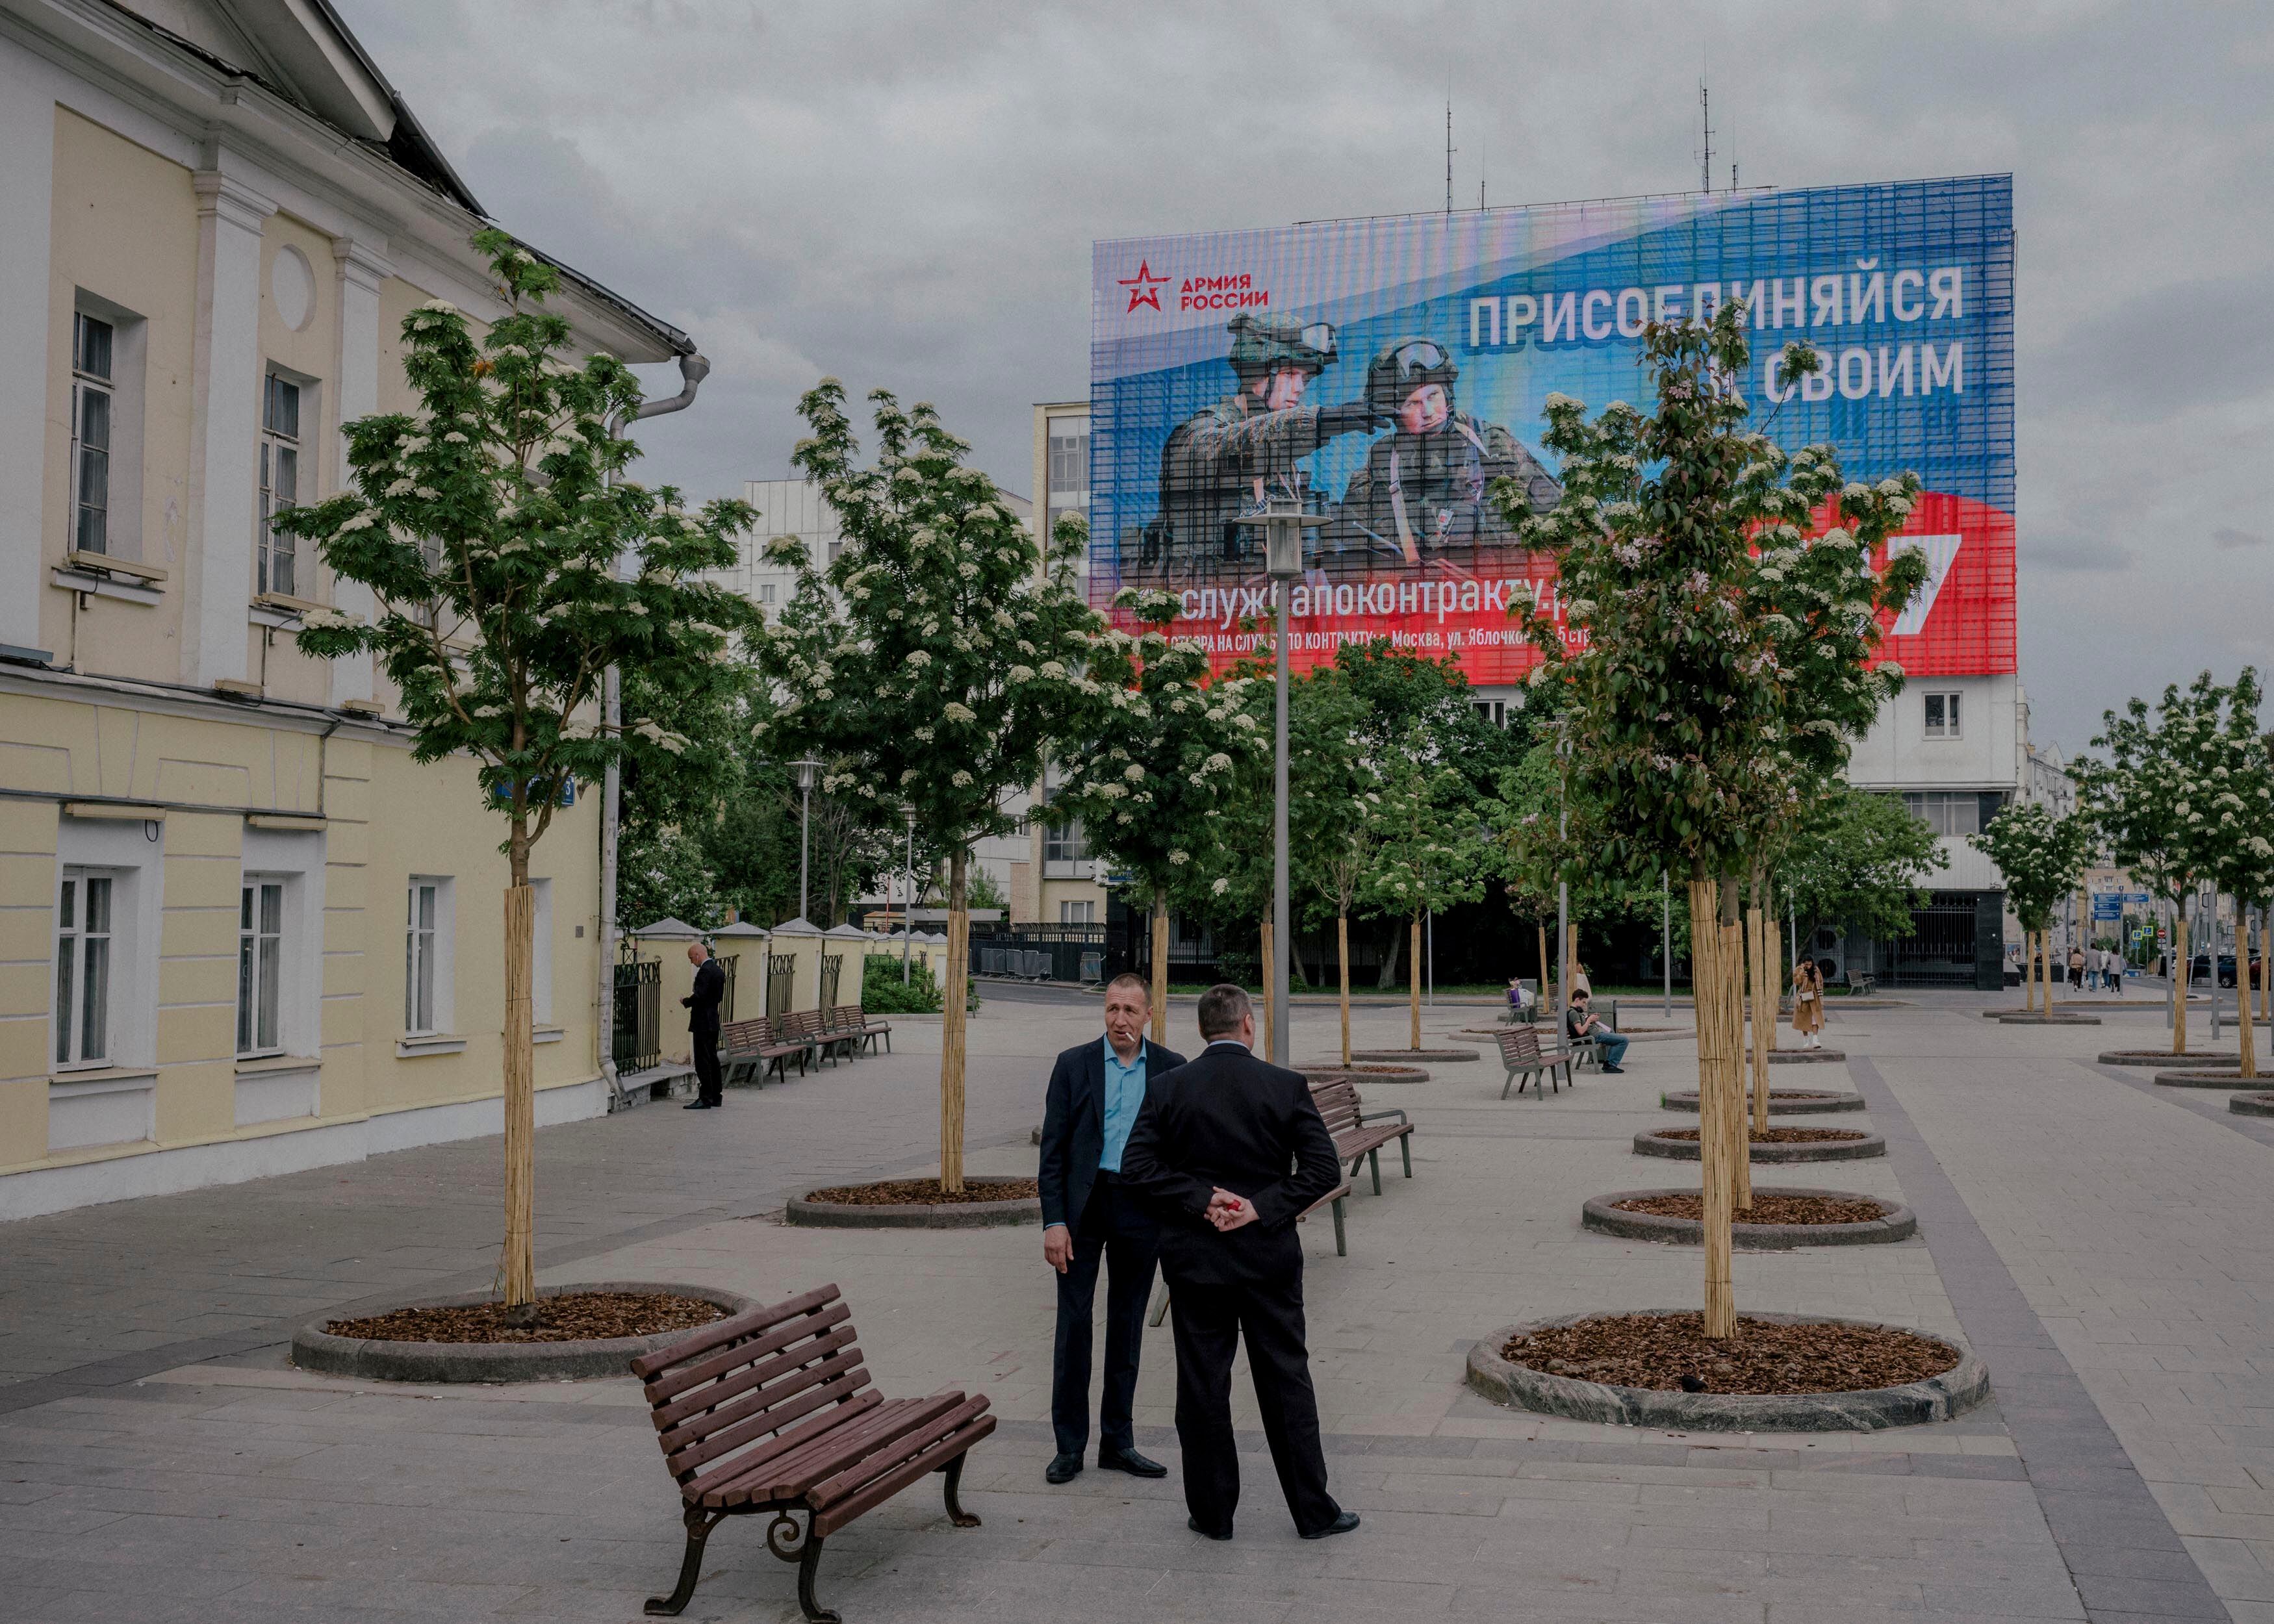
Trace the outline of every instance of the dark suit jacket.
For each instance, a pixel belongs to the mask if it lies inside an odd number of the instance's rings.
[[[1236,1046],[1214,1047],[1165,1078],[1153,1079],[1124,1156],[1121,1177],[1161,1212],[1164,1223],[1161,1253],[1163,1276],[1209,1285],[1287,1276],[1303,1267],[1294,1221],[1342,1182],[1339,1157],[1301,1073],[1271,1065]],[[1204,1217],[1211,1193],[1220,1186],[1253,1202],[1258,1221],[1227,1234],[1216,1231]]]
[[[719,1009],[725,990],[726,978],[724,968],[716,959],[706,959],[696,971],[691,995],[682,1001],[690,1010],[689,1031],[693,1033],[716,1035],[720,1028]]]
[[[1105,1110],[1103,1033],[1090,1042],[1062,1052],[1058,1057],[1048,1086],[1038,1176],[1043,1224],[1062,1223],[1075,1230],[1094,1188],[1103,1152]],[[1140,1041],[1147,1068],[1148,1098],[1156,1080],[1186,1064],[1183,1056],[1145,1038]]]

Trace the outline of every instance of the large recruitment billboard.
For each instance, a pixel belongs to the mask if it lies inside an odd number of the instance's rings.
[[[2015,670],[2011,177],[1997,176],[1884,184],[1671,196],[1101,242],[1093,253],[1091,591],[1102,609],[1123,584],[1163,588],[1180,595],[1179,633],[1205,638],[1220,668],[1257,644],[1240,622],[1269,605],[1259,510],[1291,500],[1323,521],[1307,532],[1305,580],[1290,593],[1291,652],[1299,667],[1329,660],[1339,643],[1387,636],[1419,653],[1455,655],[1478,685],[1518,680],[1537,661],[1506,619],[1510,586],[1527,582],[1553,599],[1553,562],[1522,547],[1492,491],[1505,477],[1535,510],[1559,500],[1556,458],[1540,443],[1549,395],[1645,403],[1638,357],[1645,321],[1690,319],[1743,298],[1754,343],[1746,389],[1756,423],[1788,449],[1830,441],[1852,480],[1915,470],[1928,492],[1897,545],[1924,548],[1931,564],[1928,594],[1893,625],[1885,654],[1916,675],[1987,674]],[[1794,339],[1819,350],[1825,370],[1781,398],[1773,366]]]

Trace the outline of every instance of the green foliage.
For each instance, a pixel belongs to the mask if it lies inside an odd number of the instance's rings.
[[[1128,703],[1082,673],[1098,624],[1079,593],[1073,566],[1082,539],[1079,525],[1063,526],[1052,539],[1044,575],[1036,544],[988,477],[961,462],[967,450],[924,402],[904,411],[888,391],[872,392],[878,460],[864,467],[840,383],[825,379],[800,402],[813,433],[796,447],[792,460],[817,484],[838,516],[844,544],[836,560],[820,567],[793,536],[773,538],[767,556],[800,572],[800,590],[756,643],[757,665],[779,697],[777,711],[758,722],[756,736],[780,760],[809,753],[825,761],[824,791],[869,808],[877,827],[897,827],[900,803],[915,807],[920,829],[962,869],[972,841],[1014,827],[1005,800],[1040,778],[1045,756],[1064,740],[1093,735],[1101,713]]]
[[[2219,685],[2204,671],[2184,690],[2168,685],[2152,718],[2144,702],[2133,697],[2124,713],[2105,712],[2103,732],[2091,741],[2097,755],[2079,757],[2072,771],[2081,787],[2082,805],[2115,861],[2165,895],[2180,898],[2207,879],[2227,893],[2256,898],[2274,893],[2274,847],[2264,833],[2274,813],[2274,772],[2256,720],[2262,693],[2255,669],[2245,667],[2233,686]]]
[[[1911,907],[1925,899],[1918,883],[1945,863],[1935,835],[1894,797],[1842,787],[1814,804],[1777,864],[1776,880],[1789,896],[1803,938],[1812,939],[1818,928],[1830,924],[1882,941],[1906,935],[1911,928]]]
[[[626,831],[619,838],[617,926],[626,931],[643,928],[666,917],[673,917],[707,931],[726,921],[718,876],[701,842],[674,825],[643,825],[637,831]]]
[[[912,955],[907,966],[909,981],[903,986],[901,960],[872,953],[864,961],[861,1004],[865,1011],[874,1013],[937,1013],[943,1009],[943,993],[926,959]]]
[[[1007,907],[1006,898],[991,875],[983,868],[973,867],[967,879],[967,906],[973,908],[1002,909]]]
[[[1340,647],[1333,668],[1365,712],[1359,736],[1363,748],[1375,761],[1386,760],[1418,733],[1433,741],[1435,757],[1455,766],[1480,797],[1492,794],[1498,773],[1520,761],[1533,738],[1529,713],[1519,706],[1506,727],[1496,726],[1476,708],[1473,693],[1456,658],[1433,659],[1399,650],[1387,638]]]
[[[2092,821],[2083,814],[2057,819],[2044,804],[2009,804],[1980,834],[1968,837],[1969,843],[1990,857],[2004,877],[2008,902],[2026,931],[2045,930],[2058,905],[2075,888],[2091,856],[2094,841]]]
[[[310,610],[297,640],[303,651],[328,659],[369,652],[399,690],[420,762],[465,752],[478,759],[481,786],[507,812],[516,880],[568,784],[597,782],[611,760],[627,756],[674,775],[718,770],[719,744],[675,731],[649,715],[614,736],[591,719],[607,666],[638,672],[660,695],[705,692],[715,680],[710,669],[754,616],[740,598],[692,576],[733,561],[732,537],[752,518],[743,503],[717,500],[690,513],[670,486],[651,491],[619,477],[637,451],[609,431],[641,398],[630,371],[606,354],[569,362],[570,324],[544,306],[559,276],[501,231],[483,230],[472,241],[488,256],[508,312],[478,343],[463,314],[440,300],[418,307],[402,324],[405,374],[420,403],[416,412],[371,416],[344,425],[352,487],[326,500],[284,511],[278,528],[313,540],[327,567],[374,594],[374,617]]]
[[[1649,415],[1616,402],[1589,424],[1581,403],[1559,395],[1548,397],[1547,444],[1561,456],[1565,494],[1552,512],[1534,518],[1508,492],[1502,499],[1529,544],[1557,553],[1568,633],[1529,604],[1515,611],[1547,661],[1534,680],[1562,690],[1572,796],[1597,862],[1638,883],[1670,861],[1700,878],[1744,876],[1805,808],[1805,782],[1836,770],[1901,673],[1867,668],[1882,635],[1879,616],[1906,603],[1922,580],[1923,560],[1908,553],[1873,571],[1874,552],[1909,515],[1920,486],[1910,474],[1871,486],[1845,482],[1828,447],[1787,455],[1765,435],[1744,427],[1751,410],[1737,387],[1750,364],[1742,304],[1733,304],[1706,325],[1652,323],[1643,342],[1655,402]],[[1804,535],[1819,507],[1842,520],[1820,536]]]
[[[1480,898],[1490,852],[1465,782],[1457,770],[1433,760],[1429,740],[1409,734],[1403,748],[1382,765],[1380,785],[1360,797],[1360,825],[1368,862],[1359,883],[1360,901],[1376,913],[1410,919]]]

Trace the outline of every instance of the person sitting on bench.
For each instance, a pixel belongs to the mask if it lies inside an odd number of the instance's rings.
[[[1621,1064],[1630,1041],[1591,1012],[1589,990],[1580,987],[1572,992],[1565,1019],[1567,1039],[1574,1045],[1587,1041],[1595,1043],[1603,1072],[1616,1075],[1623,1071]]]

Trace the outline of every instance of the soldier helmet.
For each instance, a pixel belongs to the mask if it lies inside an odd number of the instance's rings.
[[[1306,322],[1293,316],[1258,316],[1242,312],[1227,324],[1233,341],[1228,361],[1243,381],[1263,376],[1289,366],[1315,376],[1337,359],[1336,328],[1326,322]]]
[[[1434,340],[1417,337],[1398,340],[1378,353],[1369,365],[1367,385],[1367,403],[1384,417],[1392,416],[1416,388],[1433,383],[1444,387],[1449,402],[1459,370],[1449,350]]]

